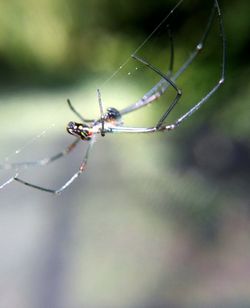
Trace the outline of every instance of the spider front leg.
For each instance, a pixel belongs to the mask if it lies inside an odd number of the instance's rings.
[[[165,80],[175,89],[176,93],[176,95],[174,99],[166,111],[157,123],[155,127],[158,130],[162,125],[165,120],[174,107],[175,107],[179,100],[182,94],[181,90],[177,87],[177,86],[167,75],[163,73],[158,69],[145,60],[135,55],[132,55],[132,57],[150,68],[152,70],[159,75]]]
[[[87,119],[82,117],[80,113],[75,109],[70,100],[71,99],[67,99],[67,102],[70,109],[82,122],[86,122],[86,123],[90,122],[92,123],[96,120],[91,119]]]
[[[31,183],[23,180],[17,176],[14,177],[14,180],[20,183],[30,187],[33,188],[43,191],[48,192],[55,194],[59,194],[74,182],[86,169],[86,167],[90,151],[92,146],[94,142],[93,138],[92,138],[88,145],[88,146],[83,159],[79,168],[77,172],[73,174],[73,176],[63,185],[59,188],[54,190],[37,185]]]

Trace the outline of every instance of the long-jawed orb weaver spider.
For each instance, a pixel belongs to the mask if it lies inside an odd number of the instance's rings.
[[[204,104],[219,88],[224,83],[225,65],[225,56],[226,52],[224,28],[222,18],[221,11],[217,0],[215,0],[204,32],[200,40],[193,51],[188,58],[175,74],[172,73],[173,69],[173,61],[174,53],[172,34],[169,31],[170,45],[170,62],[168,74],[162,72],[144,59],[141,58],[134,54],[131,57],[142,63],[161,77],[160,81],[153,86],[142,98],[135,103],[119,111],[115,107],[108,108],[106,112],[103,111],[103,107],[100,90],[97,90],[100,112],[101,116],[96,120],[85,119],[73,106],[69,99],[67,100],[69,108],[82,122],[78,123],[72,121],[67,124],[67,132],[76,137],[75,141],[62,151],[54,156],[36,161],[6,164],[0,165],[0,169],[19,169],[20,167],[39,166],[44,166],[70,153],[76,147],[80,140],[89,142],[83,159],[77,172],[73,174],[67,182],[58,189],[50,189],[27,182],[19,178],[18,173],[0,186],[0,189],[13,181],[16,181],[27,186],[43,191],[55,194],[59,194],[69,186],[85,171],[90,151],[94,142],[95,136],[99,134],[104,135],[114,133],[151,133],[169,131],[176,129],[182,122],[188,118]],[[219,80],[205,96],[190,109],[182,115],[172,124],[166,124],[166,119],[181,98],[182,93],[176,84],[177,78],[187,69],[204,47],[215,16],[217,15],[219,26],[219,31],[221,39],[221,48],[222,52],[221,65],[221,74]],[[121,118],[125,115],[156,101],[170,86],[176,91],[176,95],[170,105],[158,121],[154,127],[129,127],[123,126]],[[164,20],[174,13],[175,9],[184,1],[180,0],[175,7]]]

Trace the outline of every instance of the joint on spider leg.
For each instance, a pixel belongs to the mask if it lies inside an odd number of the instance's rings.
[[[181,89],[177,89],[177,95],[178,97],[182,96],[182,90]]]
[[[79,169],[80,174],[81,173],[85,171],[86,169],[86,163],[87,165],[86,161],[82,163]]]
[[[199,43],[196,47],[196,49],[198,52],[202,51],[203,47],[203,43]]]
[[[165,131],[169,131],[173,130],[178,126],[175,124],[171,124],[169,125],[162,125],[158,127],[156,127],[157,132],[158,131],[163,131],[161,132]]]
[[[223,76],[219,81],[218,83],[221,85],[223,84],[225,80]]]
[[[149,66],[149,64],[143,59],[139,57],[134,54],[132,54],[131,57],[136,60],[147,66]]]
[[[165,130],[169,131],[173,130],[178,126],[176,124],[173,124],[165,126]]]
[[[76,146],[78,141],[77,141],[73,143],[67,147],[63,154],[67,154],[73,150]]]
[[[50,160],[49,158],[45,158],[41,160],[40,163],[42,166],[46,165],[47,164],[51,161]],[[67,154],[66,152],[65,154]]]

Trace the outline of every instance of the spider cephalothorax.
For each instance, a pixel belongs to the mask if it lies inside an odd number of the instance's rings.
[[[113,122],[120,123],[121,121],[121,115],[119,111],[115,108],[113,107],[109,107],[107,110],[106,114],[104,116],[105,121],[109,122]]]
[[[92,128],[85,124],[73,122],[72,121],[68,123],[67,128],[66,128],[69,134],[79,137],[83,140],[87,140],[87,141],[91,140],[93,134],[92,129]]]

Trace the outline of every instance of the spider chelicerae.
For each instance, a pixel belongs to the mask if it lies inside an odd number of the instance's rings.
[[[54,156],[36,161],[15,163],[9,163],[0,165],[0,169],[18,169],[22,167],[39,166],[44,166],[70,153],[77,145],[82,140],[89,143],[88,144],[84,157],[77,172],[72,175],[59,189],[50,189],[30,183],[20,178],[18,173],[17,173],[0,186],[0,189],[14,181],[39,190],[55,194],[59,194],[69,186],[85,171],[90,151],[93,145],[96,135],[100,134],[102,136],[113,133],[150,133],[171,131],[179,127],[182,122],[188,118],[204,104],[219,88],[224,83],[225,65],[225,53],[226,53],[224,28],[222,18],[221,11],[217,0],[214,0],[213,6],[205,29],[200,40],[188,58],[178,70],[173,75],[173,68],[174,50],[171,32],[169,30],[170,46],[170,61],[168,73],[164,73],[145,60],[133,53],[132,58],[146,66],[160,77],[160,81],[155,84],[143,97],[136,102],[121,110],[111,107],[104,112],[100,89],[97,90],[100,113],[100,117],[97,120],[84,118],[74,107],[69,99],[67,100],[69,108],[80,119],[79,123],[71,121],[67,126],[67,131],[76,138],[71,144],[62,151]],[[221,74],[218,81],[203,98],[199,101],[190,109],[171,124],[166,124],[167,117],[179,101],[182,94],[176,83],[177,78],[187,69],[204,47],[214,19],[216,15],[218,19],[219,29],[221,40],[221,50],[222,54],[221,61]],[[123,125],[122,116],[134,111],[156,101],[161,96],[162,96],[169,87],[172,87],[176,93],[175,97],[154,127],[128,127]],[[171,12],[164,19],[164,21],[171,16],[183,0],[180,0]],[[149,37],[156,31],[154,30]]]

